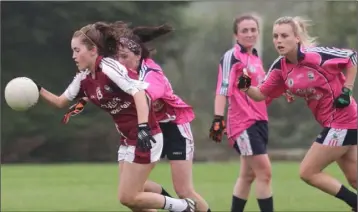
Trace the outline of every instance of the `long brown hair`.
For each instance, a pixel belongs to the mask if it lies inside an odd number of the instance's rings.
[[[97,23],[87,25],[81,28],[81,29],[74,32],[73,37],[79,37],[81,38],[81,42],[89,49],[96,47],[99,55],[107,57],[112,57],[116,55],[118,51],[117,42],[119,42],[117,35],[116,37],[116,32],[112,26],[111,25],[104,22],[95,22]]]
[[[118,36],[117,40],[121,40],[121,38],[125,38],[130,41],[137,43],[140,47],[140,52],[133,52],[136,54],[140,54],[142,58],[147,58],[151,56],[151,53],[155,51],[154,47],[151,49],[145,44],[153,40],[171,32],[175,29],[171,25],[165,24],[157,26],[143,26],[131,27],[131,23],[127,23],[122,21],[117,21],[111,24],[116,32],[116,36]],[[128,47],[128,43],[124,42],[119,42],[118,44],[124,47]]]

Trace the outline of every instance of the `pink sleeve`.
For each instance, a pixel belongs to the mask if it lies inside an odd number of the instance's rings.
[[[345,69],[347,69],[357,65],[357,53],[358,52],[347,49],[343,49],[327,47],[314,47],[307,50],[313,53],[319,54],[320,62],[321,66],[326,70],[329,72],[335,73],[339,73]]]
[[[152,102],[153,101],[154,101],[161,98],[165,95],[165,93],[167,86],[168,80],[161,71],[151,71],[144,77],[144,81],[148,83],[149,83],[149,87],[146,90],[147,93],[150,97]]]
[[[273,68],[270,69],[265,78],[263,82],[259,87],[260,90],[263,95],[270,98],[277,98],[279,97],[285,92],[286,88],[284,81],[282,77],[282,71],[273,67]],[[268,100],[267,104],[268,103],[269,103],[273,100]]]

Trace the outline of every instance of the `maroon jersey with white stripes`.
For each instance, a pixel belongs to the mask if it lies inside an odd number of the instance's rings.
[[[138,123],[136,107],[134,103],[133,95],[139,91],[147,88],[149,84],[128,78],[127,69],[118,62],[110,58],[103,58],[99,57],[96,62],[96,68],[95,77],[93,77],[89,71],[83,71],[77,74],[75,78],[64,93],[67,98],[72,101],[76,98],[88,97],[90,101],[111,115],[115,123],[117,129],[122,136],[121,143],[125,145],[136,145],[137,139],[137,127]],[[154,111],[150,108],[148,122],[153,135],[157,134],[161,132],[158,122],[156,120]]]

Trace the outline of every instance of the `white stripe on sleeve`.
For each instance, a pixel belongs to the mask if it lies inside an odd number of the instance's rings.
[[[269,75],[271,74],[274,69],[274,68],[277,64],[281,62],[281,60],[283,57],[284,56],[279,56],[272,64],[266,74],[264,80],[263,78],[263,82],[268,79]]]
[[[78,95],[80,91],[81,85],[81,81],[86,78],[86,76],[90,73],[87,69],[86,71],[82,71],[77,74],[76,75],[73,80],[67,88],[63,94],[69,101],[73,101]]]
[[[140,81],[129,78],[127,69],[121,64],[117,61],[113,59],[109,58],[103,58],[100,64],[101,69],[102,67],[102,72],[108,76],[117,86],[125,92],[133,96],[138,92],[141,90],[144,90],[148,88],[149,84],[145,82]]]
[[[306,51],[308,51],[320,53],[327,54],[336,57],[347,58],[353,55],[354,53],[354,51],[347,49],[342,49],[331,47],[311,47],[306,49]]]
[[[357,65],[357,53],[358,52],[354,51],[350,58],[352,62],[353,65]]]
[[[222,80],[221,84],[220,93],[222,95],[227,95],[228,91],[230,74],[232,64],[231,63],[232,57],[234,52],[234,48],[225,53],[224,56],[222,64]]]

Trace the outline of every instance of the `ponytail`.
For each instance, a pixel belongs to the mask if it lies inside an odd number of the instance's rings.
[[[297,16],[293,18],[293,20],[297,28],[297,32],[299,37],[300,37],[301,43],[304,47],[312,47],[317,45],[316,38],[310,36],[308,31],[307,28],[311,26],[311,21],[303,18],[299,16]]]
[[[171,26],[167,24],[165,24],[158,26],[154,27],[144,26],[139,26],[132,29],[134,34],[138,36],[141,41],[141,42],[145,43],[153,40],[161,36],[169,33],[173,31],[174,30]]]
[[[151,41],[174,30],[172,26],[165,24],[158,26],[153,27],[151,26],[140,26],[131,28],[130,25],[132,24],[121,21],[116,21],[110,25],[115,29],[118,40],[123,40],[123,42],[116,43],[123,46],[130,47],[129,44],[132,43],[131,46],[134,46],[134,43],[140,46],[140,51],[134,51],[134,49],[130,50],[136,54],[140,54],[142,58],[149,58],[154,51],[155,53],[155,49],[150,49],[144,44]]]

